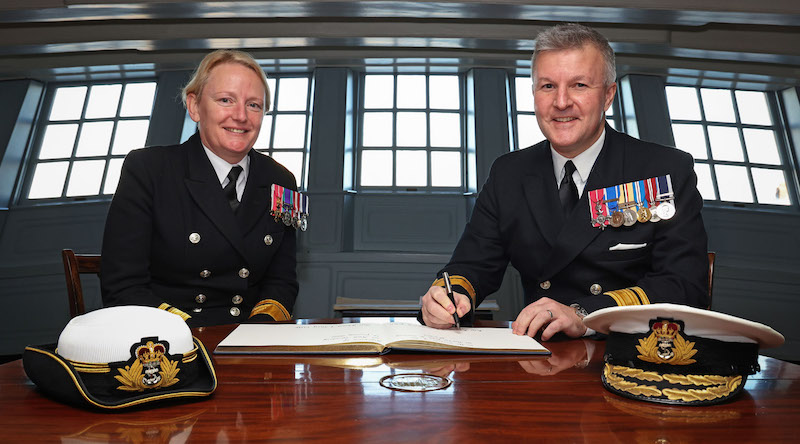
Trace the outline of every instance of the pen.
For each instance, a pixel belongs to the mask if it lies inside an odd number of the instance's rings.
[[[443,278],[445,285],[446,290],[448,297],[456,308],[457,306],[453,292],[448,272],[443,272]],[[457,312],[457,308],[453,314],[453,318],[455,322],[455,327],[460,330],[460,323],[459,318]]]

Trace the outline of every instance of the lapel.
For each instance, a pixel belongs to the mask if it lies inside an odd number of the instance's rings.
[[[557,190],[550,151],[549,142],[545,142],[541,145],[529,148],[534,151],[529,168],[529,174],[523,177],[523,189],[530,211],[544,238],[549,244],[553,245],[563,223],[563,216]]]
[[[617,132],[606,125],[606,138],[602,149],[592,169],[581,197],[569,215],[565,219],[561,219],[563,223],[555,239],[555,244],[550,258],[543,272],[543,276],[552,276],[564,268],[600,234],[602,230],[591,226],[591,216],[589,211],[588,192],[600,188],[622,183],[624,166],[624,150]]]
[[[204,151],[198,133],[185,142],[188,170],[187,176],[184,180],[189,193],[197,206],[205,214],[242,256],[246,256],[242,231],[223,193],[221,185],[209,160]]]
[[[269,211],[271,200],[271,187],[274,179],[273,174],[268,174],[271,170],[269,162],[266,156],[252,149],[249,154],[250,158],[249,172],[246,186],[242,198],[242,204],[237,214],[239,223],[244,233],[248,232],[261,220],[265,213]]]

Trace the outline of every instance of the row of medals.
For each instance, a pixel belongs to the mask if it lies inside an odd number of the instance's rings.
[[[299,229],[303,231],[307,231],[307,213],[300,213],[299,215],[295,216],[292,215],[292,207],[284,206],[283,210],[279,212],[275,211],[270,211],[270,215],[274,216],[276,222],[280,220],[287,226],[292,226],[296,229]]]
[[[658,197],[655,202],[648,202],[648,206],[645,206],[643,202],[625,202],[618,204],[622,209],[614,212],[609,216],[602,214],[603,205],[618,200],[614,199],[599,201],[595,204],[598,216],[591,221],[597,224],[604,229],[607,220],[612,227],[633,226],[637,221],[641,223],[652,222],[658,222],[661,220],[669,220],[675,215],[676,209],[673,200],[673,195],[670,194]],[[654,211],[649,208],[656,204]]]

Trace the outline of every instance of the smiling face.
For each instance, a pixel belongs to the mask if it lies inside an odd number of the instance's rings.
[[[221,158],[232,164],[239,162],[250,151],[258,136],[264,115],[265,89],[258,75],[246,66],[236,63],[223,63],[213,68],[205,85],[199,95],[192,93],[187,95],[186,101],[188,111],[192,120],[198,123],[201,140],[205,146]]]
[[[581,48],[561,50],[544,51],[537,56],[533,70],[533,91],[536,117],[541,130],[555,151],[568,158],[573,158],[587,149],[598,139],[603,130],[606,110],[611,106],[616,89],[616,83],[605,86],[605,63],[599,50],[592,45],[585,45]]]

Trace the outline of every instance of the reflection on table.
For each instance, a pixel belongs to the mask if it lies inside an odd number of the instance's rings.
[[[214,355],[220,385],[215,395],[202,401],[112,413],[95,412],[66,406],[42,396],[26,378],[19,360],[0,366],[0,423],[6,443],[38,440],[72,442],[218,442],[231,443],[277,440],[352,442],[437,442],[516,441],[609,443],[760,442],[794,442],[800,435],[800,366],[762,357],[762,371],[747,381],[744,394],[730,403],[706,407],[673,407],[628,400],[607,392],[599,381],[605,342],[582,339],[545,342],[552,356],[523,356],[408,353],[393,352],[386,355],[306,355],[278,356]],[[453,380],[447,389],[418,393],[389,390],[378,383],[384,376],[403,373],[429,373]],[[232,330],[232,326],[197,328],[196,334],[210,350]],[[507,323],[492,322],[481,325],[507,327]]]

